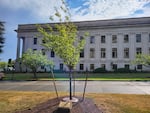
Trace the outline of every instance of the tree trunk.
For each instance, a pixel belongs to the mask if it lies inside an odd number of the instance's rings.
[[[72,66],[68,66],[69,68],[69,80],[70,92],[70,100],[72,100]]]
[[[36,70],[37,69],[33,69],[34,78],[37,79]]]

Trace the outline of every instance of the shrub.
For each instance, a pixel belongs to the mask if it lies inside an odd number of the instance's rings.
[[[126,68],[119,68],[115,70],[115,72],[124,73],[125,72],[126,73],[130,72],[130,70]]]
[[[95,73],[104,73],[108,71],[104,68],[97,68],[92,72]]]

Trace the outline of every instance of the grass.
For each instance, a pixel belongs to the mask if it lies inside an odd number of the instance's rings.
[[[150,95],[142,95],[116,94],[102,94],[90,93],[85,95],[87,96],[85,97],[91,98],[93,99],[96,105],[104,110],[104,113],[150,113]],[[26,92],[8,91],[0,91],[0,113],[12,113],[16,111],[21,110],[28,109],[33,107],[40,103],[47,101],[49,99],[54,98],[56,97],[54,92]],[[66,95],[68,93],[59,92],[59,95],[62,96]],[[78,95],[81,95],[79,92]]]
[[[89,74],[88,75],[88,80],[113,80],[128,81],[132,80],[135,81],[141,81],[141,80],[145,81],[146,80],[150,80],[150,73],[101,73],[97,74],[91,73]],[[33,78],[33,74],[31,73],[13,73],[15,74],[10,73],[9,74],[5,74],[6,76],[4,80],[11,80],[12,75],[13,77],[13,79],[16,80],[34,80]],[[51,75],[50,73],[37,73],[38,80],[52,80]],[[68,80],[68,73],[56,73],[55,76],[56,80]],[[74,75],[76,76],[76,80],[85,80],[85,74],[77,73]]]

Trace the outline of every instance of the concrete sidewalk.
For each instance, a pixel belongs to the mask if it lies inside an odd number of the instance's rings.
[[[88,81],[86,92],[93,93],[111,93],[128,94],[150,94],[150,81],[144,82],[131,82],[127,81],[123,82],[117,81]],[[54,91],[54,89],[53,82],[51,81],[16,81],[0,81],[0,90],[5,90],[5,91],[9,90],[22,91]],[[69,82],[67,81],[56,81],[56,83],[58,91],[65,91],[63,92],[69,91]],[[84,82],[82,81],[76,81],[76,92],[83,92],[84,86]]]

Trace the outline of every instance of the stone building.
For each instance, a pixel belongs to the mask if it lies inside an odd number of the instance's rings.
[[[107,70],[111,71],[117,68],[128,68],[134,70],[135,68],[138,70],[148,70],[148,68],[141,65],[135,65],[131,64],[131,61],[135,59],[136,54],[141,53],[146,54],[150,54],[150,17],[143,17],[142,18],[138,18],[116,19],[106,20],[86,21],[74,22],[78,27],[78,37],[76,38],[82,38],[82,37],[85,32],[89,32],[90,35],[86,39],[86,44],[84,50],[80,55],[80,61],[76,68],[78,72],[79,71],[85,71],[87,67],[89,71],[95,70],[94,69],[99,67],[103,67]],[[44,55],[45,53],[49,58],[55,62],[55,69],[58,70],[67,70],[67,67],[64,65],[62,60],[57,56],[55,54],[53,51],[44,51],[45,49],[41,45],[42,41],[42,37],[37,36],[38,33],[36,24],[20,24],[22,25],[18,25],[18,29],[16,30],[17,34],[17,53],[16,58],[19,58],[23,52],[30,48],[34,50],[42,50]],[[42,26],[46,29],[46,24],[39,24]],[[50,23],[48,24],[54,25],[54,23]],[[41,70],[45,68],[41,67]]]

